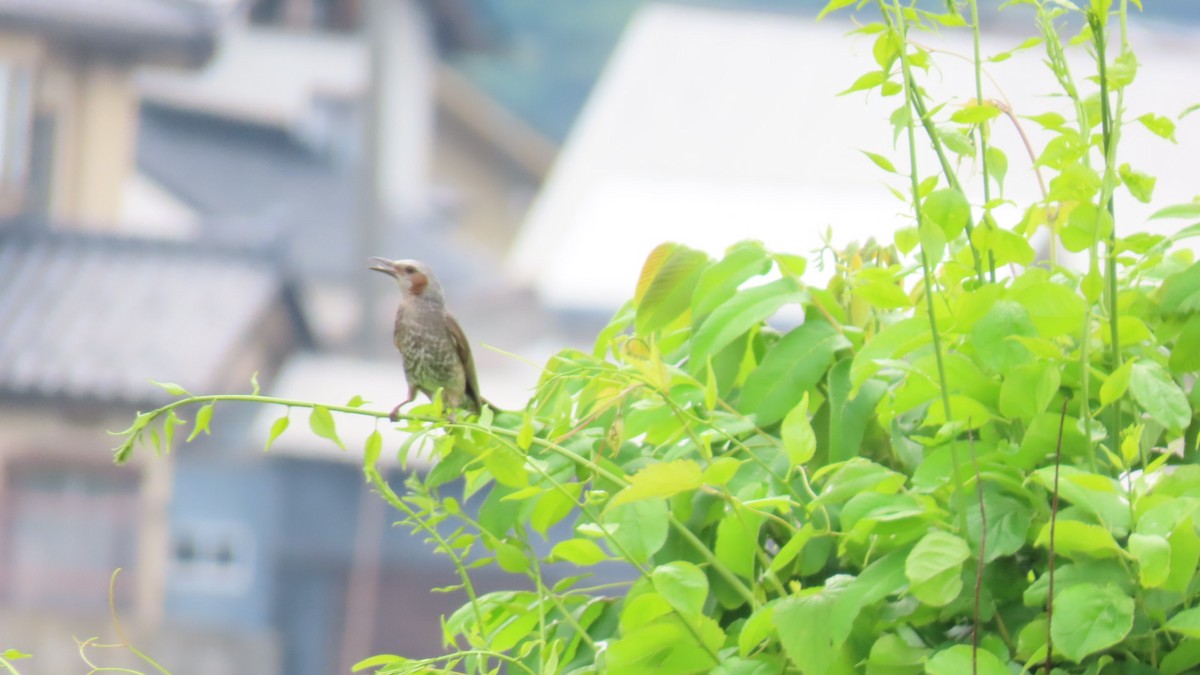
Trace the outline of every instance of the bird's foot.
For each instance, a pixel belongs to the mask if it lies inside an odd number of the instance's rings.
[[[399,404],[390,412],[389,417],[390,422],[398,422],[399,417],[400,409],[407,401],[406,401]]]

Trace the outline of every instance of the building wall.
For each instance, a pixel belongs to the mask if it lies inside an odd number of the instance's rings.
[[[537,177],[531,176],[496,151],[494,147],[449,114],[440,114],[431,171],[435,185],[450,187],[457,202],[451,205],[454,220],[463,234],[495,251],[505,251],[514,238],[540,182]]]
[[[120,216],[125,185],[134,173],[135,141],[138,118],[138,100],[129,66],[88,59],[60,53],[45,62],[42,72],[41,109],[53,116],[55,132],[50,216],[56,220],[76,223],[85,227],[103,227],[116,221]]]
[[[31,73],[33,85],[29,101],[19,100],[9,81],[0,77],[1,128],[14,137],[6,139],[0,131],[0,215],[14,215],[26,210],[39,211],[48,206],[46,216],[87,226],[110,225],[120,216],[125,183],[133,175],[135,138],[138,118],[138,98],[132,82],[133,63],[106,60],[90,54],[80,54],[49,43],[41,36],[0,30],[0,66]],[[17,184],[5,180],[7,156],[13,151],[15,140],[20,140],[24,179]]]

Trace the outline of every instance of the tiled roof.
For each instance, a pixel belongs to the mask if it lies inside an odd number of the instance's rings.
[[[307,278],[339,278],[348,274],[352,264],[356,273],[362,263],[354,248],[355,190],[351,175],[308,153],[280,131],[152,107],[142,107],[137,146],[139,169],[199,212],[204,220],[201,227],[207,236],[239,243],[257,244],[284,235],[278,243],[293,270]]]
[[[219,380],[265,315],[280,304],[286,290],[275,265],[261,256],[200,248],[191,244],[50,231],[36,227],[0,223],[0,397],[140,403],[162,400],[166,395],[148,380],[172,381],[193,390],[210,390],[226,383]]]

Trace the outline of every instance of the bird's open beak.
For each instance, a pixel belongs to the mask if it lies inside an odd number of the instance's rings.
[[[372,257],[367,260],[371,263],[369,269],[385,273],[391,276],[395,276],[395,271],[391,261],[387,259],[378,257]]]

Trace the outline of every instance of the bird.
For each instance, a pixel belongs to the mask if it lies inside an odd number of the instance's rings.
[[[400,408],[415,399],[418,391],[432,400],[439,388],[443,393],[443,400],[453,418],[453,410],[462,409],[477,414],[485,401],[480,395],[475,366],[467,337],[459,324],[446,308],[443,290],[429,265],[417,260],[406,259],[394,260],[372,256],[369,268],[391,276],[397,283],[401,296],[394,323],[394,343],[401,355],[408,387],[407,397],[390,412],[389,419],[397,421]]]

